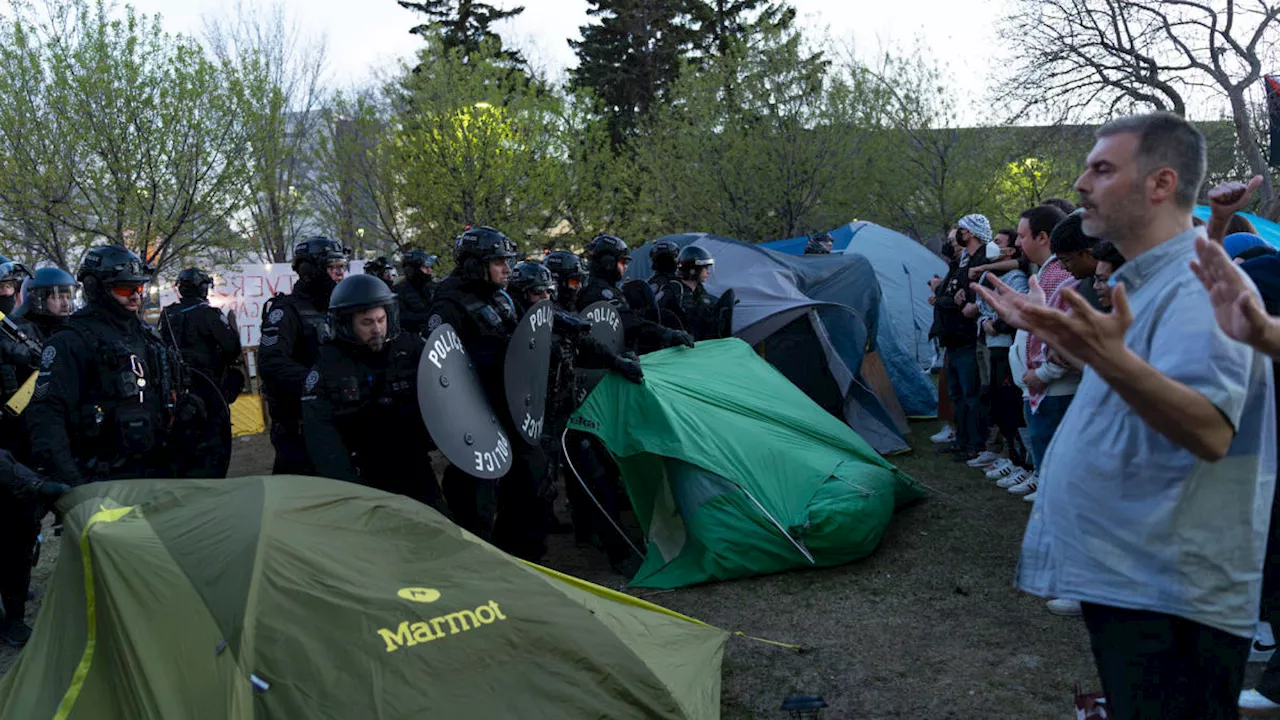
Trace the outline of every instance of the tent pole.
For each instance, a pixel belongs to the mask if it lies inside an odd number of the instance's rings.
[[[583,490],[592,501],[601,514],[624,540],[637,556],[642,559],[646,556],[639,550],[627,535],[607,512],[591,492],[584,480],[577,471],[567,450],[567,439],[568,428],[562,434],[561,441],[562,451],[573,475],[577,479]]]

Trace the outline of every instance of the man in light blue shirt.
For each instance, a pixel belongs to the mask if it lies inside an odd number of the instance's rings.
[[[1029,329],[1055,349],[1087,365],[1078,393],[1045,454],[1042,486],[1024,540],[1016,584],[1029,593],[1080,600],[1112,718],[1234,718],[1258,606],[1275,471],[1275,432],[1270,359],[1252,348],[1229,338],[1217,325],[1208,294],[1190,268],[1197,236],[1190,214],[1206,171],[1204,137],[1179,116],[1160,113],[1119,119],[1102,127],[1076,187],[1083,201],[1085,234],[1112,242],[1128,260],[1114,276],[1113,313],[1093,311],[1074,290],[1065,295],[1072,314],[1033,304],[1027,297],[981,291],[1010,324]]]

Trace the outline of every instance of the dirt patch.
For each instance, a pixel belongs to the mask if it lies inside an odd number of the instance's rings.
[[[837,568],[801,571],[664,592],[636,591],[639,596],[726,629],[806,647],[804,654],[739,638],[731,639],[725,655],[722,703],[724,718],[778,718],[781,701],[790,693],[821,694],[831,706],[827,718],[1062,718],[1071,716],[1071,684],[1077,680],[1088,689],[1098,689],[1084,628],[1079,620],[1048,615],[1041,600],[1018,593],[1011,585],[1021,537],[1031,506],[982,478],[981,474],[933,455],[927,439],[936,423],[913,426],[914,454],[891,459],[930,489],[930,497],[897,514],[876,554],[862,561]],[[547,565],[615,589],[622,584],[599,553],[576,550],[571,535],[553,535]],[[273,454],[265,434],[236,440],[232,475],[269,474]],[[57,555],[56,542],[46,544],[34,585],[42,592]],[[0,673],[9,668],[17,654],[0,647]],[[29,605],[29,621],[38,613],[39,600]]]

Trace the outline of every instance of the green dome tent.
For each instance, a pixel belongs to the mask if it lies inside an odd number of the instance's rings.
[[[896,508],[923,495],[920,486],[878,454],[846,424],[823,409],[739,339],[698,342],[696,349],[670,348],[643,356],[644,384],[634,385],[612,374],[603,379],[568,423],[571,430],[595,434],[613,455],[648,542],[644,562],[630,585],[663,588],[777,572],[797,567],[838,565],[866,556],[876,548]]]
[[[408,499],[336,481],[288,476],[204,481],[119,481],[82,486],[62,500],[65,527],[60,556],[33,637],[14,668],[0,682],[0,719],[173,720],[178,718],[350,720],[416,718],[713,718],[719,716],[720,664],[727,633],[641,601],[512,558],[457,528],[434,510]]]

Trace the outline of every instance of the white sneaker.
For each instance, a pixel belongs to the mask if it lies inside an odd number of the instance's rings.
[[[1240,714],[1247,717],[1280,717],[1280,704],[1273,701],[1260,693],[1255,689],[1248,689],[1241,692],[1238,702]]]
[[[941,431],[931,436],[930,439],[933,443],[942,444],[950,443],[954,441],[956,437],[954,428],[949,425],[943,427]]]
[[[1006,489],[1013,487],[1025,481],[1032,474],[1021,468],[1015,468],[1009,474],[1004,477],[999,479],[996,483],[998,487]]]
[[[1038,491],[1033,491],[1026,495],[1022,498],[1025,502],[1029,502],[1033,503],[1035,501]]]
[[[1259,622],[1251,643],[1249,662],[1268,662],[1276,650],[1277,645],[1272,627],[1269,622]]]
[[[992,465],[1001,459],[997,454],[989,451],[983,451],[977,456],[965,463],[972,468],[985,468]]]
[[[1048,611],[1052,614],[1062,616],[1078,616],[1082,615],[1082,607],[1079,601],[1067,599],[1056,598],[1048,601],[1046,604]]]
[[[1038,475],[1033,473],[1021,482],[1008,488],[1008,492],[1015,495],[1025,495],[1038,489]]]
[[[1001,458],[987,469],[985,475],[988,480],[998,480],[1009,476],[1019,469],[1012,461],[1006,458]]]

